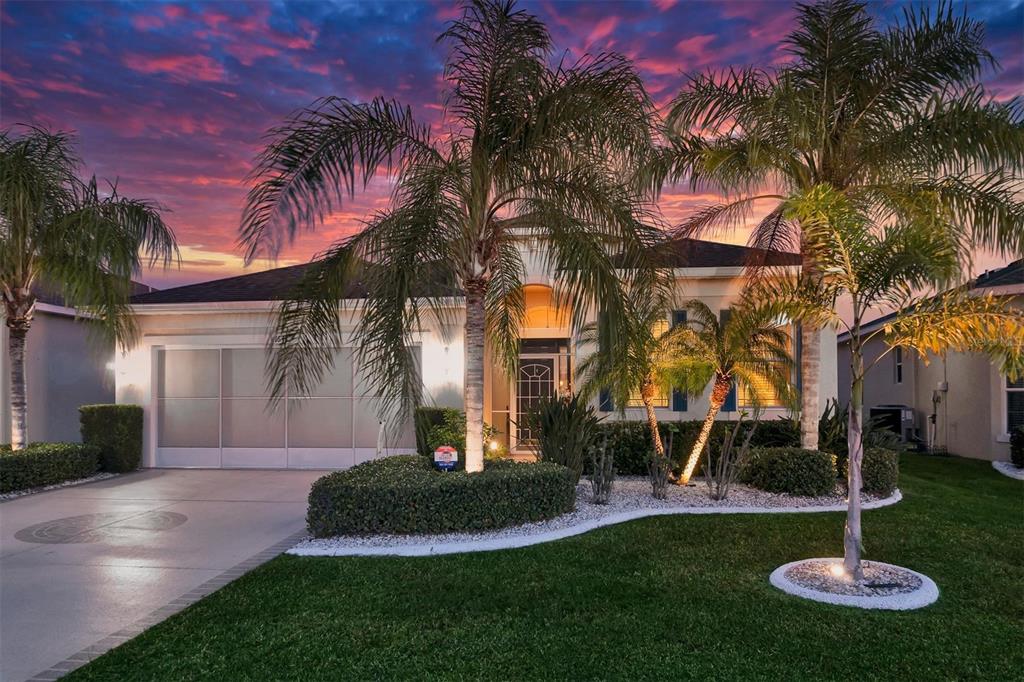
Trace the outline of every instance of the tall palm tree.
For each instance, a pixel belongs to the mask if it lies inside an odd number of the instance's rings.
[[[772,399],[788,405],[793,399],[790,380],[793,364],[789,351],[790,337],[781,324],[775,307],[763,305],[747,294],[720,318],[701,300],[691,300],[686,305],[688,311],[687,322],[674,330],[666,345],[666,356],[674,371],[676,384],[691,394],[701,394],[710,382],[712,386],[707,414],[678,479],[678,484],[687,485],[709,438],[716,417],[734,386],[743,391],[753,403],[759,404]]]
[[[140,273],[143,261],[168,263],[177,256],[176,239],[154,203],[122,197],[114,185],[101,192],[95,177],[83,182],[78,175],[81,166],[71,135],[25,126],[18,134],[11,130],[0,131],[0,276],[11,366],[12,449],[22,449],[27,442],[27,396],[24,362],[27,334],[30,329],[39,286],[44,285],[60,294],[67,305],[83,311],[98,331],[125,347],[134,339],[136,328],[128,307],[133,276]]]
[[[286,383],[300,389],[317,383],[332,360],[328,349],[342,344],[338,305],[357,278],[366,291],[355,333],[357,356],[387,410],[419,399],[414,356],[408,347],[423,313],[452,318],[441,297],[425,295],[424,281],[436,290],[460,292],[465,299],[465,404],[467,424],[466,470],[482,470],[483,386],[485,337],[509,370],[516,362],[519,326],[525,315],[522,285],[526,269],[520,247],[524,241],[545,243],[546,264],[556,280],[560,296],[573,303],[575,325],[597,300],[618,319],[623,282],[617,277],[613,251],[635,278],[646,278],[646,249],[658,234],[644,223],[650,213],[634,177],[650,151],[652,106],[629,60],[615,54],[590,55],[572,64],[550,64],[552,43],[545,25],[507,0],[470,0],[440,38],[451,47],[444,73],[448,86],[441,134],[435,136],[400,103],[380,97],[364,104],[334,97],[320,100],[270,132],[270,142],[258,160],[240,229],[249,259],[274,252],[301,229],[312,230],[355,189],[381,171],[396,176],[390,206],[370,217],[360,233],[337,243],[314,263],[290,300],[281,304],[271,341],[270,388],[279,397]]]
[[[801,222],[806,248],[820,268],[813,281],[803,274],[799,279],[773,283],[771,293],[780,309],[792,303],[796,311],[820,324],[840,326],[849,332],[851,355],[851,399],[848,414],[848,510],[844,538],[844,570],[851,579],[861,582],[864,577],[860,559],[862,542],[860,493],[863,450],[863,382],[867,371],[896,347],[923,355],[950,352],[983,352],[1000,361],[1004,372],[1018,377],[1024,361],[1024,313],[989,295],[975,297],[964,285],[945,289],[960,277],[961,265],[974,237],[968,229],[937,230],[929,215],[877,227],[863,206],[826,184],[792,198],[784,207],[787,218]],[[864,331],[865,318],[880,307],[894,307],[896,316],[874,331]],[[888,349],[866,361],[863,354],[866,343],[883,338]],[[837,315],[834,302],[841,296],[848,297],[852,310],[847,320]]]
[[[751,233],[751,245],[766,249],[801,250],[804,271],[813,278],[820,270],[806,246],[805,225],[787,217],[782,205],[787,197],[825,183],[866,204],[877,222],[930,215],[937,229],[950,230],[969,224],[973,243],[1007,254],[1024,252],[1024,209],[1014,199],[1013,177],[1024,172],[1024,113],[1019,100],[993,102],[977,79],[996,62],[984,45],[984,25],[970,17],[956,14],[951,4],[906,10],[901,22],[881,30],[860,1],[827,0],[798,6],[798,27],[784,41],[792,61],[773,71],[751,68],[693,75],[674,102],[665,127],[668,143],[661,161],[662,177],[675,182],[686,177],[693,187],[712,187],[727,192],[727,202],[700,210],[680,226],[680,233],[693,236],[742,225],[750,216],[755,202],[774,202],[775,206]],[[802,325],[801,440],[804,448],[818,447],[820,332],[810,320]]]

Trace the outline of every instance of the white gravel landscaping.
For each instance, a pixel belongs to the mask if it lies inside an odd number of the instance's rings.
[[[833,495],[821,497],[802,497],[764,492],[742,485],[734,485],[726,501],[711,500],[706,486],[701,480],[694,486],[685,487],[670,485],[667,500],[656,500],[651,495],[650,483],[646,477],[623,477],[616,480],[609,504],[597,505],[590,502],[591,494],[589,482],[583,480],[578,487],[576,509],[555,519],[492,531],[430,535],[399,535],[343,536],[319,539],[306,538],[286,553],[301,556],[420,556],[498,550],[538,544],[576,535],[601,527],[650,516],[680,514],[798,513],[846,511],[845,495],[837,488]],[[902,498],[898,489],[887,498],[862,495],[864,510],[893,505]]]
[[[26,489],[0,494],[0,502],[6,501],[37,493],[99,481],[115,477],[121,474],[117,473],[103,472],[88,477],[66,481],[60,483]]]
[[[1017,480],[1024,480],[1024,468],[1018,468],[1008,461],[993,461],[992,465],[995,470],[1004,475]]]
[[[865,580],[863,584],[856,584],[832,573],[833,567],[842,566],[843,560],[839,558],[815,558],[788,563],[776,569],[769,578],[771,584],[786,593],[819,602],[867,609],[890,610],[909,610],[921,608],[935,602],[939,596],[938,587],[929,577],[909,569],[881,562],[862,561]]]

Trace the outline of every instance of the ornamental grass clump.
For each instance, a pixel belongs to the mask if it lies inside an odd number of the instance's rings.
[[[525,415],[524,422],[533,439],[533,451],[539,461],[555,463],[570,468],[577,483],[583,471],[585,454],[593,445],[599,420],[594,409],[578,396],[568,397],[543,398]]]

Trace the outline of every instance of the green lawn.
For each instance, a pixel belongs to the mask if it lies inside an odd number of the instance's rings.
[[[1024,484],[995,473],[987,462],[905,456],[901,484],[906,498],[894,507],[864,513],[867,556],[926,572],[940,586],[940,601],[924,610],[902,613],[871,612],[807,602],[771,589],[767,576],[778,565],[799,558],[836,555],[841,549],[842,514],[660,517],[602,529],[576,538],[519,550],[432,558],[279,558],[72,674],[72,680],[483,678],[492,679],[614,678],[717,679],[1020,679],[1024,671]]]

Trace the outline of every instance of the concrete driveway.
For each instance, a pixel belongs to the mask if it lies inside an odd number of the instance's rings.
[[[212,591],[284,548],[287,540],[303,530],[309,487],[324,472],[312,471],[197,470],[149,470],[89,484],[41,493],[0,503],[0,680],[11,682],[32,678],[53,679]]]

